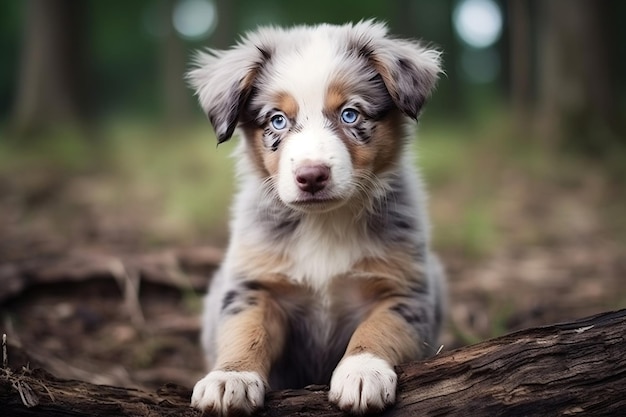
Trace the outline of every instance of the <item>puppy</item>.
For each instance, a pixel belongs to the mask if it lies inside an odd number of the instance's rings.
[[[230,243],[223,263],[213,278],[205,303],[202,339],[210,372],[195,385],[191,405],[219,415],[248,414],[263,406],[266,389],[299,388],[311,384],[330,384],[329,400],[343,410],[358,414],[380,410],[395,402],[397,376],[393,366],[432,354],[441,325],[443,308],[443,276],[440,265],[429,249],[429,225],[425,209],[425,195],[409,150],[414,135],[407,128],[416,120],[440,73],[440,53],[417,42],[390,38],[383,24],[367,20],[356,24],[300,26],[289,29],[263,28],[249,34],[230,50],[200,52],[188,78],[213,126],[219,143],[229,140],[238,126],[243,136],[236,151],[239,188],[234,203]]]

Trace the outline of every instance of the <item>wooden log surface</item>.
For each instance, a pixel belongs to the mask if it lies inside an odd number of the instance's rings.
[[[566,323],[528,329],[438,355],[432,358],[398,367],[399,385],[397,404],[384,412],[384,416],[479,416],[626,415],[626,309]],[[58,379],[43,370],[34,370],[5,366],[0,372],[0,415],[12,416],[200,416],[199,412],[189,408],[190,389],[169,384],[156,392],[150,392]],[[340,416],[344,414],[326,402],[327,387],[316,386],[305,389],[268,392],[265,407],[258,416]],[[8,359],[11,366],[12,350],[8,349]]]

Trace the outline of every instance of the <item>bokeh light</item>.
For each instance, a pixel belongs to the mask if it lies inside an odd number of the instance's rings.
[[[486,48],[492,45],[500,38],[502,30],[502,15],[499,6],[492,0],[462,0],[457,5],[453,13],[453,23],[455,30],[460,38],[468,45],[475,48]]]
[[[217,24],[217,11],[213,2],[208,0],[182,0],[175,6],[173,14],[173,25],[175,29],[182,37],[192,40],[204,39],[211,35]]]

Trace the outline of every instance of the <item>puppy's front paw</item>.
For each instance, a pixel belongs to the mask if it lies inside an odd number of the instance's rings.
[[[386,361],[372,354],[365,353],[347,357],[342,360],[334,371],[331,381],[329,395],[329,400],[337,405],[341,410],[359,414],[378,411],[395,402],[397,378],[395,371]]]
[[[191,401],[191,406],[210,413],[222,416],[237,415],[249,415],[255,410],[263,406],[265,390],[264,384],[259,374],[255,372],[213,371],[197,382],[194,388]]]

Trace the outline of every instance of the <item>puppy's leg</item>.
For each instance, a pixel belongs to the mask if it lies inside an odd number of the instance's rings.
[[[397,378],[393,366],[411,360],[425,356],[425,344],[430,338],[434,321],[434,307],[431,302],[420,303],[419,299],[400,296],[394,296],[379,301],[370,314],[356,329],[350,341],[344,356],[333,373],[330,386],[329,399],[343,410],[357,414],[381,410],[395,402]]]
[[[217,359],[213,370],[195,385],[191,405],[204,411],[220,415],[249,414],[263,406],[266,384],[271,365],[283,349],[286,323],[285,318],[276,302],[271,298],[271,294],[259,282],[244,282],[238,289],[227,292],[222,300],[221,323],[217,333]]]

